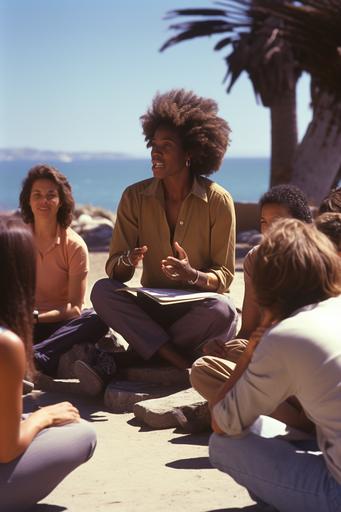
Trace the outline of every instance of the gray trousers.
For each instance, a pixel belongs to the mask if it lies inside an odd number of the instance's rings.
[[[125,291],[117,292],[116,289],[125,286],[120,282],[106,278],[96,282],[91,293],[91,300],[95,310],[101,319],[109,326],[122,335],[131,346],[143,359],[147,360],[154,355],[163,344],[170,341],[181,351],[189,355],[196,356],[198,347],[210,339],[221,339],[225,341],[235,336],[237,326],[238,314],[230,298],[220,294],[217,298],[170,305],[160,305],[155,301],[142,294],[133,295]]]
[[[82,420],[80,423],[73,423],[58,427],[53,427],[42,430],[35,438],[23,454],[9,463],[0,463],[0,512],[24,512],[48,495],[65,477],[77,467],[87,461],[92,455],[96,445],[96,433],[90,424]]]

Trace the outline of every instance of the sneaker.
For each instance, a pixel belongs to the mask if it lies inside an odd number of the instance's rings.
[[[73,365],[73,370],[75,377],[79,379],[81,391],[90,396],[96,396],[100,394],[104,390],[105,384],[104,380],[101,377],[90,365],[81,360],[76,360]]]
[[[116,372],[116,366],[114,358],[111,353],[101,352],[97,352],[94,363],[90,365],[80,360],[75,361],[73,368],[75,376],[79,379],[82,392],[83,391],[90,396],[95,396],[99,394],[103,391],[105,386],[111,379]]]

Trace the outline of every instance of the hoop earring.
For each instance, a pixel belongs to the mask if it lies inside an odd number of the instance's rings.
[[[187,158],[185,162],[186,167],[189,168],[191,163],[190,158]]]

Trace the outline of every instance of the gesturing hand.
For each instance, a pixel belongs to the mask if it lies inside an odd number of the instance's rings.
[[[149,248],[145,245],[141,247],[137,247],[133,249],[128,252],[128,260],[131,265],[135,267],[137,266],[140,261],[144,258],[144,256],[148,249]]]
[[[174,242],[174,249],[178,255],[178,259],[172,256],[169,256],[165,259],[161,261],[161,268],[164,274],[170,279],[177,281],[184,281],[186,282],[193,279],[196,275],[196,271],[191,267],[186,251],[180,246],[178,242]]]

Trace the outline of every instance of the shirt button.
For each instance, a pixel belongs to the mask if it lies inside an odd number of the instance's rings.
[[[184,223],[184,221],[180,220],[179,224],[182,226]]]

